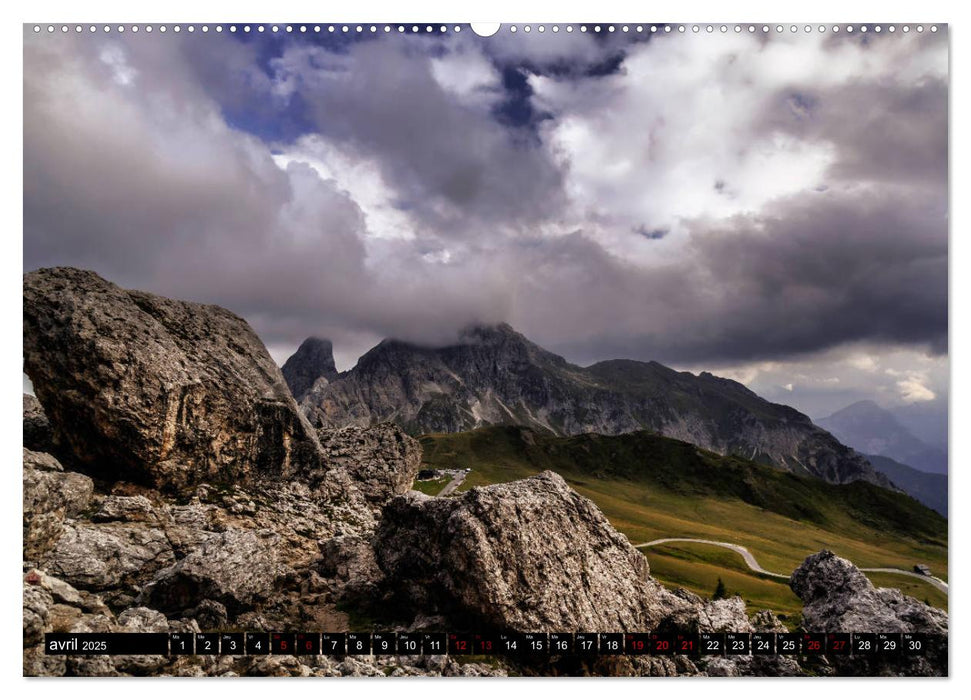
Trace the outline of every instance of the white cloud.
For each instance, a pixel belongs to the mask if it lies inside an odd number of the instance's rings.
[[[467,44],[455,42],[452,50],[441,56],[430,59],[432,73],[438,83],[465,104],[483,109],[489,109],[502,96],[500,75],[494,65],[479,51]]]
[[[835,185],[829,173],[842,155],[827,133],[809,140],[764,121],[766,113],[782,113],[790,122],[811,121],[810,98],[800,95],[802,89],[824,90],[850,86],[861,80],[906,86],[912,81],[947,74],[941,41],[922,53],[916,68],[904,59],[914,53],[914,41],[861,43],[847,40],[829,46],[825,35],[763,37],[743,35],[658,37],[633,47],[617,74],[583,80],[538,76],[530,78],[537,104],[555,115],[544,127],[544,136],[567,176],[565,183],[577,219],[598,222],[592,230],[611,252],[645,263],[681,254],[692,219],[721,219],[758,211],[774,200]],[[673,234],[645,240],[630,234],[636,230]]]
[[[341,149],[338,144],[311,133],[284,147],[282,151],[273,156],[275,162],[284,170],[291,163],[304,163],[309,166],[324,180],[334,182],[336,187],[343,191],[361,207],[366,221],[366,233],[368,237],[411,240],[415,237],[416,224],[407,214],[396,207],[393,201],[394,191],[385,181],[379,165],[374,159]]]
[[[931,401],[936,398],[936,394],[921,383],[918,377],[911,377],[897,382],[897,386],[900,390],[901,397],[904,401],[911,402],[918,402]]]

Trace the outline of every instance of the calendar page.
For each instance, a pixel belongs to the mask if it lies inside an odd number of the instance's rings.
[[[26,23],[23,30],[23,667],[24,676],[548,677],[557,676],[948,676],[948,152],[949,26],[935,23],[315,23]]]

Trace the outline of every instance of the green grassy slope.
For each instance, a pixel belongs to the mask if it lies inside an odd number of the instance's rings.
[[[518,479],[549,469],[561,474],[575,489],[598,504],[613,524],[635,544],[665,537],[689,537],[731,542],[746,546],[766,569],[788,574],[808,555],[827,547],[862,567],[893,567],[909,570],[914,563],[927,563],[937,575],[946,580],[947,552],[947,520],[911,498],[862,482],[839,486],[732,457],[723,457],[686,443],[643,432],[614,436],[584,435],[560,438],[517,427],[495,427],[460,433],[423,436],[424,460],[429,467],[469,467],[473,470],[460,489]],[[680,585],[708,596],[721,576],[730,592],[738,592],[755,607],[766,607],[791,617],[801,606],[785,583],[751,573],[738,556],[723,548],[691,543],[674,543],[644,550],[658,579],[669,585]],[[874,575],[877,585],[890,585],[944,608],[947,597],[920,580],[891,575]]]

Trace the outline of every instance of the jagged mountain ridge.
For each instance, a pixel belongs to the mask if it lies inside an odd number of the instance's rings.
[[[720,454],[732,454],[836,483],[864,480],[888,487],[893,485],[863,458],[792,407],[770,403],[737,382],[706,373],[679,372],[653,361],[611,360],[581,368],[540,347],[505,324],[467,328],[456,344],[435,348],[387,339],[361,357],[356,366],[329,382],[320,382],[296,397],[306,415],[318,427],[364,426],[391,420],[413,434],[458,432],[490,425],[525,425],[564,436],[590,432],[611,435],[645,429],[692,443]]]

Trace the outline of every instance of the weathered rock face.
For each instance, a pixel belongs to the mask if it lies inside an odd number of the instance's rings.
[[[282,373],[294,397],[298,400],[321,378],[330,381],[335,380],[339,375],[335,365],[331,341],[312,337],[304,340],[297,350],[285,363],[282,368]]]
[[[316,565],[318,572],[323,576],[334,581],[336,592],[341,602],[362,603],[380,599],[382,595],[381,588],[383,575],[377,563],[374,551],[369,541],[359,536],[337,536],[321,542],[321,557]]]
[[[23,394],[23,446],[29,449],[44,452],[50,451],[52,444],[52,429],[40,403],[35,396],[28,394]]]
[[[238,481],[254,477],[290,477],[319,464],[319,447],[316,436],[298,410],[277,367],[246,322],[222,308],[167,299],[142,292],[124,290],[91,272],[67,268],[37,270],[24,276],[24,366],[54,431],[54,440],[79,462],[101,475],[140,482],[176,490],[203,481]]]
[[[473,489],[457,499],[434,499],[415,492],[396,498],[386,508],[374,542],[379,564],[387,577],[387,590],[398,591],[400,602],[430,614],[438,610],[454,619],[469,619],[482,624],[521,631],[640,630],[652,628],[651,602],[660,588],[649,578],[647,560],[620,535],[593,504],[570,489],[560,476],[546,472],[523,481]]]
[[[395,496],[403,494],[410,489],[419,470],[422,456],[421,447],[417,440],[407,435],[397,426],[391,423],[384,423],[368,428],[353,427],[329,431],[320,431],[319,437],[328,470],[346,472],[356,484],[364,498],[372,505],[382,506]]]
[[[948,619],[946,613],[903,594],[897,589],[875,588],[863,573],[850,562],[825,549],[807,558],[791,577],[790,586],[803,602],[803,628],[813,632],[906,632],[945,635],[944,642],[931,644],[922,655],[888,661],[884,658],[859,656],[846,658],[834,657],[830,660],[840,673],[855,675],[947,675],[947,645]]]

